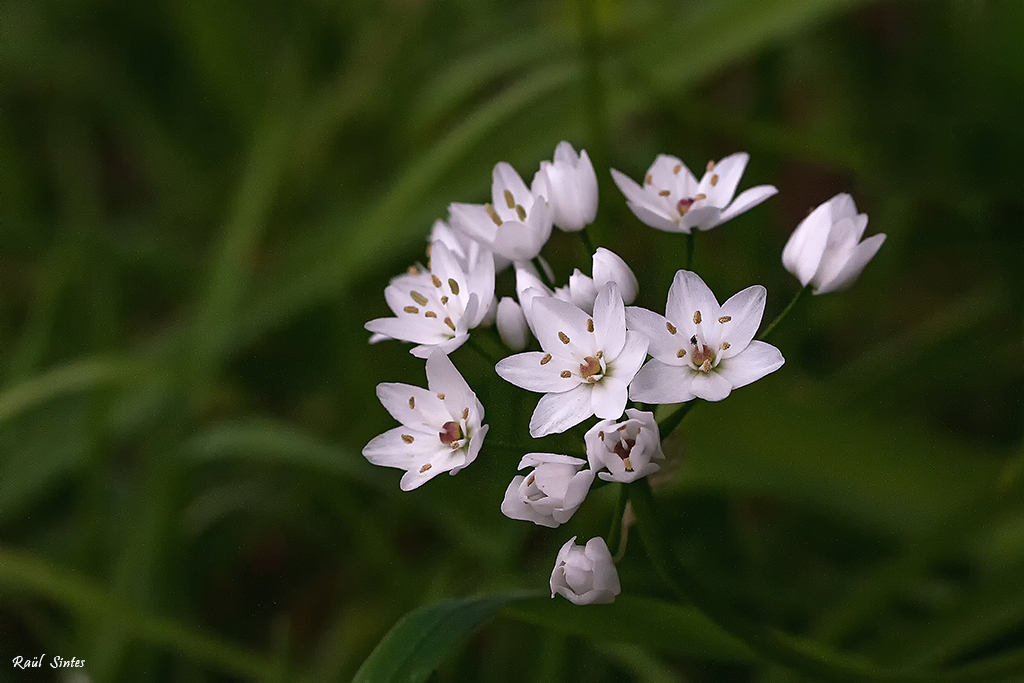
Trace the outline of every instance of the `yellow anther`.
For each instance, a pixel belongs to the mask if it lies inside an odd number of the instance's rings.
[[[419,309],[417,307],[411,306],[405,306],[403,309],[404,312],[412,314],[417,314],[419,313]]]
[[[727,342],[722,342],[721,347],[722,350],[726,350],[730,348],[731,345]]]
[[[431,281],[433,285],[437,288],[441,288],[442,284],[441,280],[438,278],[436,274],[431,274]]]
[[[540,365],[544,365],[551,361],[553,359],[552,358],[551,354],[545,354],[541,359],[540,361]]]
[[[710,372],[712,366],[711,359],[706,359],[708,360],[704,360],[700,367],[700,370],[705,373]]]
[[[503,221],[494,208],[490,203],[486,203],[484,207],[486,212],[491,219],[497,226],[501,226]]]
[[[450,277],[448,280],[449,287],[453,295],[458,295],[460,290],[457,281]]]
[[[469,408],[467,407],[463,409],[462,418],[464,420],[468,420],[469,416]]]
[[[410,295],[413,300],[419,305],[424,306],[428,304],[428,299],[422,294],[417,291],[413,290]]]
[[[565,370],[560,373],[561,378],[570,378],[572,373],[567,370]]]
[[[699,193],[694,197],[694,201],[698,201],[703,200],[707,198],[707,195],[703,193]]]
[[[722,316],[718,318],[718,322],[723,324],[727,323],[731,321],[731,316]]]
[[[666,328],[669,333],[673,335],[677,334],[677,329],[671,322],[667,321],[666,322]]]
[[[511,209],[515,207],[516,203],[513,194],[507,188],[504,192],[504,198],[506,202],[508,208]]]
[[[406,434],[402,434],[401,437],[404,443],[408,444],[412,444],[414,441],[414,437],[410,435]]]
[[[449,301],[449,297],[447,295],[443,295],[440,300],[442,304],[442,305],[446,305]]]
[[[652,175],[648,173],[645,177],[645,183],[650,186],[653,182]]]
[[[414,397],[410,397],[409,402],[409,406],[410,410],[415,408],[415,399]]]
[[[673,174],[679,174],[682,168],[682,164],[677,164],[673,169]]]
[[[666,197],[670,196],[671,192],[668,190],[662,190],[658,192],[658,195],[662,197]]]
[[[525,222],[527,218],[527,214],[525,208],[521,205],[516,204],[515,209],[518,218],[520,222]]]
[[[719,180],[719,176],[717,174],[713,174],[710,180],[710,183],[713,187],[717,185]]]
[[[560,331],[559,333],[558,331],[558,336],[562,343],[566,345],[570,343],[570,339],[565,333]]]
[[[425,317],[430,318],[437,318],[437,316],[436,312],[429,310],[424,313]]]
[[[698,310],[694,312],[693,319],[693,323],[696,324],[701,324],[702,320],[701,312]]]
[[[683,358],[686,354],[686,350],[684,349],[679,349],[677,352],[677,358]]]
[[[437,393],[436,395],[438,399],[442,400],[442,402],[445,398],[445,394],[443,393]]]
[[[450,317],[446,317],[443,322],[447,325],[454,331],[456,328],[454,323]]]
[[[587,323],[587,331],[593,333],[594,331],[594,324],[593,320],[588,318]]]
[[[420,473],[424,473],[431,469],[432,467],[431,463],[426,463],[421,467],[419,471]]]
[[[706,168],[706,172],[710,172],[714,170],[716,165],[714,161],[710,160],[707,165]]]

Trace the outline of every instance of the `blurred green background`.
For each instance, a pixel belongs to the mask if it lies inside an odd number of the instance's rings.
[[[613,504],[610,487],[595,491],[571,523],[555,531],[504,518],[498,504],[522,452],[486,447],[473,467],[407,494],[398,490],[399,471],[369,467],[359,452],[371,437],[395,425],[374,397],[379,381],[424,382],[423,366],[397,341],[368,347],[364,321],[387,314],[382,291],[389,278],[423,257],[427,232],[452,201],[485,202],[494,163],[509,160],[527,179],[563,138],[590,151],[602,188],[595,240],[626,258],[641,280],[640,304],[661,311],[673,273],[683,265],[685,238],[648,229],[632,216],[607,173],[612,166],[638,179],[659,151],[680,156],[694,169],[741,149],[753,157],[740,188],[774,183],[780,195],[697,240],[694,266],[721,299],[753,283],[768,286],[767,319],[779,312],[799,286],[779,263],[784,240],[810,208],[846,190],[889,240],[851,291],[807,300],[773,338],[788,360],[780,372],[692,413],[666,447],[670,464],[654,484],[684,560],[743,614],[891,667],[946,667],[1024,648],[1024,170],[1024,12],[1019,1],[856,2],[847,0],[581,1],[456,0],[151,2],[7,0],[0,4],[0,680],[61,680],[53,670],[19,671],[7,664],[17,655],[78,657],[93,681],[347,681],[400,615],[428,602],[492,591],[545,589],[556,551],[570,537],[605,533]],[[437,681],[789,681],[785,671],[732,651],[668,636],[648,613],[619,614],[613,636],[604,626],[507,612],[443,660]],[[525,426],[537,397],[500,382],[487,363],[466,347],[452,356],[486,406],[491,441],[530,445]],[[664,596],[636,538],[619,567],[626,593]],[[545,252],[561,281],[588,262],[574,236],[556,233]],[[575,447],[555,437],[538,450]]]

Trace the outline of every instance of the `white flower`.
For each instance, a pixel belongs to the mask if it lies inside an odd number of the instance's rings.
[[[598,206],[598,182],[594,168],[585,149],[578,154],[570,143],[563,141],[556,148],[553,162],[542,161],[540,170],[534,180],[534,188],[547,198],[554,225],[566,232],[578,232],[595,220]]]
[[[494,288],[494,262],[486,255],[480,256],[477,261],[464,265],[441,240],[431,244],[430,270],[422,271],[412,268],[409,273],[395,278],[385,290],[386,301],[397,317],[375,319],[365,324],[366,329],[376,334],[370,340],[379,342],[380,336],[419,344],[410,351],[415,357],[426,358],[435,346],[448,353],[462,345],[469,336],[469,331],[482,323],[492,303]]]
[[[881,233],[861,241],[868,222],[867,214],[858,214],[853,198],[847,194],[839,194],[819,206],[804,219],[792,234],[783,251],[782,260],[784,267],[798,278],[803,286],[810,285],[815,294],[839,291],[850,287],[867,264],[875,255],[886,239],[886,235]]]
[[[560,594],[576,605],[612,603],[621,590],[618,574],[609,550],[603,538],[599,537],[591,538],[584,547],[576,545],[574,535],[559,551],[550,579],[551,597]]]
[[[372,439],[363,449],[363,455],[373,464],[407,470],[399,486],[406,491],[416,488],[440,473],[448,471],[453,475],[471,463],[477,457],[488,429],[488,425],[482,425],[485,410],[472,390],[444,352],[436,348],[426,360],[427,389],[400,383],[380,383],[377,388],[377,395],[388,412],[403,425]]]
[[[471,238],[463,232],[453,229],[444,221],[439,219],[434,222],[428,242],[431,246],[434,242],[441,241],[460,262],[466,272],[470,272],[483,258],[492,258],[494,262],[494,271],[498,272],[509,266],[511,261],[491,252],[486,246]]]
[[[509,164],[502,162],[495,166],[493,173],[492,192],[492,203],[483,205],[456,203],[450,205],[450,220],[453,227],[485,245],[496,254],[513,261],[530,260],[537,256],[550,237],[552,226],[551,216],[546,199],[540,193],[540,188],[528,189],[518,174]]]
[[[653,357],[637,374],[630,388],[630,398],[635,401],[658,404],[680,403],[696,398],[712,401],[722,400],[734,389],[750,383],[776,370],[783,365],[784,360],[778,349],[764,342],[752,341],[762,318],[766,296],[764,287],[756,285],[737,293],[721,306],[705,283],[694,272],[679,270],[669,291],[665,317],[637,306],[626,311],[628,328],[644,334],[650,341],[649,351]]]
[[[617,170],[610,170],[614,180],[626,198],[628,205],[637,217],[648,226],[665,231],[690,233],[692,229],[709,230],[752,208],[777,193],[776,187],[765,185],[751,188],[732,199],[750,156],[745,153],[735,153],[716,163],[709,161],[706,172],[699,183],[686,166],[675,156],[659,155],[646,174],[643,187]]]
[[[543,351],[522,353],[501,360],[496,366],[497,374],[511,383],[531,391],[544,392],[531,418],[530,432],[533,437],[562,432],[595,414],[600,418],[615,419],[622,415],[627,399],[627,388],[647,354],[647,342],[642,334],[626,331],[624,305],[614,282],[602,289],[595,302],[592,317],[578,307],[554,298],[538,297],[532,300],[532,322]]]
[[[517,469],[535,467],[529,474],[515,476],[506,491],[501,508],[502,512],[511,519],[531,521],[538,525],[554,528],[569,520],[583,502],[591,486],[595,474],[593,470],[579,471],[588,461],[566,455],[543,453],[532,453],[524,456]]]
[[[496,319],[497,330],[502,341],[508,348],[514,351],[521,351],[529,344],[530,332],[522,307],[513,299],[509,297],[503,297],[498,303]]]
[[[609,472],[600,472],[598,476],[605,481],[628,483],[658,471],[660,467],[656,460],[664,460],[659,429],[652,413],[629,408],[626,413],[629,419],[620,423],[610,420],[601,421],[592,427],[585,435],[588,461],[593,470],[607,469]]]

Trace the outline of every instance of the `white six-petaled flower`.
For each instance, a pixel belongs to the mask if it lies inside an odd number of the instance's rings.
[[[450,219],[452,227],[484,245],[497,255],[512,261],[530,260],[537,256],[550,237],[553,224],[546,198],[540,193],[542,184],[535,180],[533,189],[527,187],[517,172],[508,163],[502,162],[494,167],[492,186],[492,203],[481,205],[476,204],[454,203],[450,205]]]
[[[517,468],[535,467],[526,475],[516,475],[508,487],[501,507],[502,512],[511,519],[531,521],[538,525],[554,528],[569,520],[583,502],[591,486],[595,474],[593,470],[580,470],[587,464],[586,460],[565,455],[545,453],[530,453],[523,457]]]
[[[638,331],[650,340],[649,351],[653,357],[637,374],[630,388],[630,398],[635,401],[657,404],[679,403],[698,398],[710,401],[723,400],[734,389],[750,383],[780,368],[785,361],[778,349],[767,343],[753,340],[762,318],[766,297],[766,288],[756,285],[743,290],[720,306],[711,291],[699,276],[690,271],[679,270],[669,291],[665,316],[637,307],[629,307],[626,312],[628,329]]]
[[[494,292],[494,263],[487,251],[478,252],[475,260],[462,261],[441,241],[435,241],[431,246],[431,256],[428,270],[410,269],[410,273],[395,277],[385,291],[385,299],[396,317],[375,319],[365,324],[366,329],[374,333],[373,342],[385,337],[418,344],[410,352],[417,357],[426,358],[436,346],[448,354],[463,344],[469,338],[469,331],[482,323],[491,308]]]
[[[543,161],[534,182],[535,190],[546,197],[549,205],[554,225],[566,232],[577,232],[593,222],[596,216],[598,205],[598,183],[596,173],[587,153],[584,149],[578,155],[570,143],[563,141],[556,148],[553,162]]]
[[[843,290],[851,286],[885,241],[887,235],[880,233],[861,241],[868,222],[867,214],[858,214],[853,198],[847,194],[838,194],[812,211],[799,225],[789,238],[783,252],[782,261],[786,270],[795,275],[804,286],[810,285],[815,295]]]
[[[543,351],[517,354],[499,361],[495,369],[502,378],[527,390],[544,393],[530,419],[530,433],[534,438],[565,431],[593,415],[606,419],[617,419],[623,412],[627,399],[627,388],[646,356],[648,343],[643,334],[626,331],[624,305],[617,286],[613,283],[605,286],[597,296],[592,317],[580,308],[554,298],[538,297],[532,300],[531,321]]]
[[[621,591],[620,582],[614,562],[606,543],[601,537],[592,538],[583,546],[575,545],[575,535],[560,549],[550,579],[551,597],[560,594],[575,604],[579,605],[611,603]]]
[[[488,426],[482,424],[484,409],[475,394],[443,351],[435,349],[426,360],[427,389],[400,383],[380,383],[377,388],[377,395],[388,412],[403,425],[372,439],[363,449],[363,455],[373,464],[407,470],[399,486],[406,491],[416,488],[440,473],[448,471],[453,475],[474,461],[481,448]]]
[[[659,155],[647,172],[642,186],[615,169],[610,170],[614,181],[625,196],[629,207],[641,221],[651,227],[665,231],[689,233],[694,229],[709,230],[752,208],[777,193],[777,189],[769,184],[748,189],[733,199],[741,177],[750,157],[745,153],[736,153],[717,162],[709,162],[705,173],[699,183],[682,161],[673,156]]]
[[[585,435],[586,450],[590,467],[594,470],[608,469],[598,474],[601,480],[628,483],[658,471],[660,467],[657,461],[664,460],[665,456],[661,447],[660,431],[652,413],[633,409],[626,409],[628,419],[620,423],[613,420],[604,420],[594,425]]]

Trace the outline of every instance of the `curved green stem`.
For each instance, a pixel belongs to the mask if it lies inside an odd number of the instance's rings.
[[[683,404],[667,417],[659,423],[659,428],[661,439],[665,440],[674,430],[678,426],[688,413],[698,403],[697,399],[695,399]]]
[[[696,232],[691,228],[691,232],[687,233],[687,245],[686,270],[692,270],[692,266],[695,247],[695,238]]]
[[[554,284],[553,284],[548,276],[546,269],[544,268],[539,256],[535,256],[531,261],[536,269],[541,280],[545,286],[552,290],[556,289]]]
[[[623,536],[622,532],[623,520],[625,509],[629,496],[627,485],[619,483],[618,486],[616,505],[607,540],[608,547],[613,557],[617,557],[620,553],[622,540]]]
[[[588,231],[588,227],[584,227],[579,233],[582,243],[586,251],[588,256],[592,255],[595,251],[594,245]]]
[[[838,653],[818,642],[788,635],[745,618],[735,612],[729,604],[708,590],[669,552],[648,480],[642,479],[629,485],[629,498],[640,534],[656,573],[678,598],[695,606],[724,630],[744,643],[768,661],[785,666],[813,680],[841,683],[974,683],[1002,681],[1020,677],[1024,670],[1024,652],[1017,652],[947,672],[880,669],[863,660]]]
[[[783,310],[770,324],[760,336],[758,339],[765,342],[769,336],[779,324],[790,312],[796,305],[810,288],[810,285],[800,288],[789,303]]]

